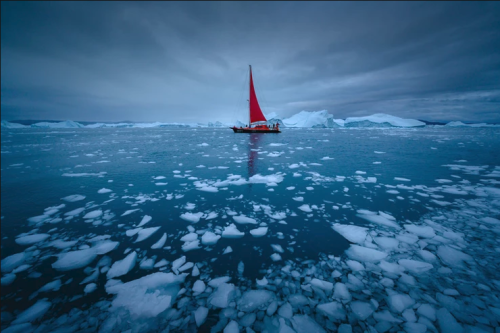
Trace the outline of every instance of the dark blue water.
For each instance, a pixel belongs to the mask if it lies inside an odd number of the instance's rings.
[[[359,209],[389,213],[399,221],[416,221],[431,211],[451,209],[434,204],[431,196],[421,196],[412,191],[397,189],[399,194],[386,193],[398,184],[428,188],[440,185],[435,179],[448,179],[454,185],[461,181],[478,182],[478,176],[451,170],[446,165],[484,166],[482,175],[500,164],[500,130],[487,128],[439,128],[416,129],[286,129],[280,134],[235,134],[229,129],[101,129],[45,130],[37,129],[1,130],[1,208],[2,258],[24,251],[28,246],[17,245],[14,238],[21,233],[50,233],[51,239],[80,240],[72,250],[86,244],[84,239],[99,235],[110,235],[111,240],[120,242],[118,248],[107,254],[114,261],[125,258],[124,251],[129,248],[137,251],[139,259],[156,255],[156,262],[164,258],[170,262],[185,254],[188,262],[201,263],[202,273],[212,277],[225,275],[234,276],[233,283],[263,278],[269,267],[291,261],[318,260],[323,255],[341,256],[350,243],[330,228],[333,222],[365,226],[369,223],[356,215]],[[50,312],[56,315],[67,312],[65,304],[74,296],[83,294],[83,287],[80,283],[86,275],[81,268],[60,273],[50,267],[61,250],[45,246],[37,243],[40,253],[28,269],[17,274],[13,283],[2,287],[2,310],[14,315],[32,305],[37,298],[29,300],[30,295],[48,282],[61,277],[63,282],[74,279],[59,290],[44,294],[55,303]],[[180,239],[191,225],[197,230],[212,230],[233,223],[246,235],[238,239],[221,238],[215,246],[203,246],[197,250],[182,252]],[[216,193],[199,191],[194,183],[198,181],[208,183],[227,180],[232,174],[247,179],[259,174],[265,176],[280,175],[284,179],[276,184],[255,183],[221,186]],[[28,223],[27,218],[43,214],[44,209],[65,203],[65,207],[51,217],[64,217],[64,213],[80,207],[86,207],[85,212],[69,221],[36,225]],[[158,231],[145,241],[134,243],[135,237],[127,237],[124,232],[138,224],[145,214],[153,218],[145,227],[161,227]],[[105,291],[106,274],[100,274],[96,291],[73,302],[71,306],[85,308],[101,299],[112,299]],[[255,238],[248,232],[259,225],[240,225],[234,222],[228,210],[251,217],[270,228],[265,237]],[[83,222],[83,214],[100,208],[114,217],[97,225]],[[180,218],[181,214],[189,212],[218,213],[217,218],[192,224]],[[139,261],[133,270],[120,278],[124,283],[159,270],[140,270]],[[284,250],[281,262],[274,263],[270,257],[274,252],[270,244],[280,244]],[[167,249],[149,249],[164,233],[168,234]],[[73,194],[85,195],[84,201],[66,202],[60,199]],[[454,202],[456,194],[439,192],[439,201]],[[279,212],[285,213],[284,224],[268,216]],[[238,262],[244,262],[245,268],[243,276],[237,275]],[[254,212],[254,205],[270,206],[269,215],[262,209]],[[308,213],[298,209],[304,204],[317,207]],[[234,250],[231,254],[221,255],[228,245]],[[128,209],[140,209],[129,215],[120,217]],[[185,209],[188,202],[197,205],[191,210]],[[84,176],[70,177],[63,174],[88,174]],[[102,188],[111,189],[109,193],[97,193]],[[137,197],[147,197],[146,201],[138,203]],[[294,201],[294,197],[304,197],[302,202]],[[394,180],[397,176],[411,181]],[[42,274],[33,279],[33,272]],[[155,180],[159,175],[166,178]]]

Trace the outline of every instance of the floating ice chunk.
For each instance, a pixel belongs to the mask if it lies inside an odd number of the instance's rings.
[[[272,260],[276,262],[276,261],[280,261],[282,259],[280,255],[278,253],[274,253],[270,256]]]
[[[180,240],[184,242],[188,242],[196,240],[198,238],[198,234],[196,233],[192,232],[183,236]]]
[[[497,219],[492,217],[482,217],[484,218],[480,218],[480,222],[481,221],[488,224],[496,225],[500,225],[500,220]]]
[[[313,278],[310,282],[310,284],[330,294],[332,292],[334,285],[333,287],[333,283],[315,278]]]
[[[474,259],[469,255],[448,246],[443,245],[438,247],[437,254],[443,263],[449,266],[456,267],[464,267],[464,262],[474,263]]]
[[[57,279],[46,284],[39,289],[38,292],[42,292],[57,291],[60,289],[61,285],[62,284],[60,279]]]
[[[1,260],[1,272],[10,272],[14,270],[16,268],[24,263],[26,259],[26,254],[23,252],[15,254],[14,254],[7,257]]]
[[[421,274],[433,268],[433,265],[431,264],[419,261],[407,259],[402,259],[398,261],[399,264],[404,267],[409,271],[415,274]]]
[[[141,227],[143,226],[152,220],[152,217],[148,215],[145,215],[142,219],[138,226],[136,227]]]
[[[374,310],[373,309],[370,303],[359,301],[355,301],[350,303],[351,309],[354,315],[360,320],[364,320],[371,316]]]
[[[94,283],[90,283],[85,286],[84,291],[86,294],[91,293],[97,289],[97,285]]]
[[[271,244],[271,246],[275,252],[284,253],[284,251],[282,247],[280,246],[282,245],[275,244]]]
[[[93,219],[99,217],[103,214],[102,210],[98,209],[90,212],[83,216],[85,217],[82,218],[87,219]]]
[[[197,327],[200,327],[205,321],[207,317],[209,309],[203,306],[201,306],[197,308],[194,313],[195,320]]]
[[[293,314],[293,309],[290,303],[286,302],[278,309],[278,315],[285,318],[290,319],[292,318]]]
[[[353,243],[362,244],[365,240],[368,233],[368,228],[361,227],[352,225],[345,225],[337,223],[335,223],[332,227],[334,230],[340,234],[349,241]]]
[[[396,318],[387,310],[382,310],[384,311],[376,312],[373,315],[373,316],[377,321],[382,322],[396,323],[400,323],[403,321],[401,320]]]
[[[446,308],[440,308],[436,313],[436,315],[439,327],[443,333],[462,333],[464,332],[463,328],[450,313]]]
[[[344,321],[346,316],[346,312],[342,304],[334,301],[329,303],[319,304],[316,309],[319,313],[324,315],[328,317],[330,320],[335,321]]]
[[[249,290],[251,291],[246,291],[238,301],[237,304],[238,310],[245,312],[252,312],[256,310],[273,300],[275,296],[273,292],[265,290]]]
[[[225,227],[222,233],[222,237],[225,238],[239,238],[243,237],[245,233],[238,230],[234,224],[230,224],[229,226]]]
[[[355,260],[362,262],[377,262],[384,259],[387,255],[386,253],[376,250],[369,248],[356,245],[350,245],[350,248],[345,252],[348,257]]]
[[[227,246],[223,252],[222,254],[225,255],[223,254],[228,254],[233,252],[232,248],[229,246]]]
[[[326,331],[315,321],[310,317],[307,315],[302,315],[296,314],[291,320],[291,322],[294,330],[298,333],[313,333],[311,332],[320,333],[326,333]]]
[[[155,260],[156,259],[150,258],[148,259],[146,259],[140,262],[140,269],[150,270],[154,268]]]
[[[200,241],[198,240],[193,240],[195,241],[185,242],[182,246],[182,250],[185,252],[191,251],[193,250],[200,249]]]
[[[167,239],[167,233],[164,233],[162,237],[154,244],[151,247],[151,249],[158,249],[162,248],[165,244]]]
[[[200,275],[200,272],[197,266],[195,265],[197,264],[195,264],[192,271],[191,275],[194,277],[195,277]]]
[[[301,206],[297,208],[303,211],[308,213],[312,212],[312,210],[308,204],[303,204],[305,205],[301,205]]]
[[[45,299],[38,301],[33,305],[19,314],[16,318],[11,324],[18,324],[35,321],[43,316],[49,309],[53,304]]]
[[[397,249],[399,246],[399,241],[393,238],[387,237],[375,237],[374,240],[376,244],[377,244],[384,249],[388,250]]]
[[[177,259],[172,262],[172,270],[175,272],[177,272],[178,268],[179,268],[183,265],[184,265],[186,261],[186,257],[184,256],[181,257]]]
[[[338,282],[335,285],[334,293],[333,297],[336,299],[342,300],[349,301],[353,298],[352,297],[347,288],[345,284]]]
[[[131,209],[133,210],[128,210],[124,212],[121,216],[125,216],[130,214],[134,212],[140,210],[138,209]]]
[[[48,219],[49,217],[49,216],[44,214],[42,215],[36,216],[28,218],[28,221],[31,223],[40,223]]]
[[[379,267],[384,271],[394,274],[402,274],[405,270],[405,268],[399,265],[394,263],[390,263],[383,260],[379,263]]]
[[[130,229],[125,232],[128,237],[131,237],[135,235],[140,231],[143,229],[141,228],[133,228],[135,229]]]
[[[379,214],[366,210],[362,209],[357,211],[357,216],[370,222],[381,225],[394,228],[396,229],[400,229],[399,225],[395,222],[395,219],[391,216],[382,212],[379,212]]]
[[[90,248],[88,249],[80,250],[63,253],[58,255],[58,260],[52,264],[53,268],[59,271],[66,271],[80,268],[84,267],[88,265],[96,258],[97,254],[94,248]]]
[[[206,288],[206,287],[205,283],[201,280],[197,280],[194,284],[192,289],[196,294],[200,294],[204,292]]]
[[[232,320],[226,325],[226,326],[223,331],[223,333],[239,333],[240,331],[238,327],[238,323],[236,321]]]
[[[136,240],[135,239],[135,243],[140,242],[148,238],[161,228],[159,227],[153,227],[149,228],[143,229],[138,232],[138,236]]]
[[[216,187],[212,186],[199,186],[201,187],[197,187],[197,191],[198,190],[206,192],[216,193],[220,190]]]
[[[222,283],[217,286],[217,290],[208,297],[208,303],[215,307],[222,308],[226,308],[234,297],[235,292],[235,288],[233,284]]]
[[[107,278],[110,279],[116,277],[122,276],[126,274],[131,271],[134,267],[136,263],[137,257],[137,253],[134,251],[125,257],[124,259],[114,262],[112,266],[107,273]]]
[[[268,285],[268,281],[265,276],[260,280],[256,279],[256,284],[259,286],[264,286]]]
[[[394,177],[394,180],[408,182],[412,181],[410,179],[398,177]]]
[[[220,277],[212,279],[208,284],[210,285],[208,286],[215,288],[224,283],[226,283],[230,281],[231,279],[231,277],[227,276],[222,276],[224,277]]]
[[[76,195],[70,195],[63,198],[61,199],[68,202],[74,202],[83,200],[87,197],[83,195],[74,194]]]
[[[422,238],[432,238],[436,236],[434,229],[428,226],[420,226],[409,224],[405,224],[404,227],[407,231],[416,235]]]
[[[203,212],[193,213],[188,212],[183,214],[179,217],[186,221],[193,223],[198,223],[202,216],[203,216]]]
[[[347,260],[346,263],[349,268],[354,272],[359,271],[365,270],[365,267],[360,262],[352,260]]]
[[[241,216],[233,216],[234,221],[240,224],[257,224],[257,221],[254,219],[247,217],[243,215],[239,215]]]
[[[300,197],[293,197],[292,199],[299,202],[303,202],[304,198],[299,196]]]
[[[400,294],[396,293],[387,297],[387,302],[393,312],[397,313],[401,313],[406,309],[411,307],[415,304],[415,300],[414,300],[409,296],[405,294]]]
[[[175,275],[172,273],[167,273],[157,272],[126,283],[113,285],[105,288],[107,292],[113,294],[117,294],[117,296],[113,301],[110,311],[115,311],[121,308],[128,310],[132,320],[157,317],[159,313],[164,311],[171,306],[172,298],[176,296],[178,289],[178,285],[185,280],[186,274]]]
[[[98,191],[99,194],[103,194],[108,193],[113,191],[110,189],[104,188],[102,188],[99,190]]]
[[[3,286],[7,286],[11,284],[16,278],[16,274],[8,273],[9,274],[5,274],[1,279],[1,285]]]
[[[188,262],[186,263],[179,268],[178,271],[181,272],[185,271],[194,267],[194,263],[190,262]]]
[[[86,209],[82,207],[83,208],[78,208],[71,211],[65,213],[64,215],[67,216],[76,216],[83,212]]]
[[[25,246],[34,244],[45,240],[51,236],[48,234],[33,234],[31,235],[23,236],[15,239],[15,241],[17,244]]]
[[[217,235],[212,232],[208,231],[204,233],[202,237],[202,244],[207,245],[215,245],[221,237],[220,235]]]
[[[250,229],[250,234],[254,237],[261,237],[266,235],[268,230],[268,227],[259,227],[259,228],[251,230]]]
[[[436,319],[436,310],[429,304],[421,304],[417,310],[417,313],[422,316],[424,316],[430,320],[433,321],[437,320]]]

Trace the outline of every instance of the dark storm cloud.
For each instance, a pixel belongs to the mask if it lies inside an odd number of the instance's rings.
[[[500,4],[493,2],[408,2],[368,2],[364,3],[326,2],[185,2],[1,2],[1,92],[2,119],[69,119],[85,121],[156,121],[205,122],[211,120],[231,121],[238,117],[245,120],[247,65],[253,64],[257,92],[265,112],[275,112],[284,117],[302,110],[311,111],[325,109],[339,118],[383,112],[399,116],[432,120],[471,120],[500,122]]]

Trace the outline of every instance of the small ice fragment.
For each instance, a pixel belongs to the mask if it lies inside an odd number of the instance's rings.
[[[225,255],[223,254],[228,254],[233,252],[232,248],[229,246],[227,246],[225,250],[224,250],[222,254]]]
[[[266,235],[268,230],[268,227],[258,227],[260,228],[250,230],[250,234],[254,237],[261,237]]]
[[[38,319],[44,315],[49,309],[53,304],[45,299],[43,299],[38,301],[33,305],[18,315],[16,319],[11,324],[18,324],[28,322],[32,322]]]
[[[384,259],[387,255],[386,253],[376,250],[369,248],[356,245],[350,245],[350,248],[347,250],[345,252],[349,258],[362,262],[377,262]]]
[[[112,266],[107,273],[107,278],[110,279],[121,276],[125,275],[133,269],[136,263],[137,257],[137,253],[134,251],[125,257],[124,259],[114,262]]]
[[[164,233],[162,237],[154,244],[151,247],[151,249],[159,249],[163,247],[164,246],[167,239],[167,233]]]
[[[17,244],[25,246],[34,244],[45,240],[51,236],[48,234],[33,234],[31,235],[23,236],[15,239],[15,241]]]
[[[257,221],[254,219],[247,217],[243,215],[239,215],[241,216],[233,216],[234,221],[240,224],[257,224]]]
[[[209,309],[203,306],[201,306],[197,308],[194,313],[195,320],[197,327],[200,327],[205,321],[207,317]]]
[[[230,224],[229,226],[225,227],[222,233],[222,237],[225,238],[240,238],[244,236],[244,232],[240,232],[236,227],[234,224]]]
[[[203,216],[203,212],[193,213],[188,212],[181,215],[179,216],[184,220],[193,223],[198,223],[202,216]]]
[[[90,283],[85,286],[84,291],[86,294],[91,293],[96,290],[97,286],[95,283]]]
[[[276,262],[276,261],[280,261],[282,259],[280,255],[277,253],[275,253],[270,256],[272,260]]]
[[[135,243],[140,242],[148,238],[161,228],[159,227],[153,227],[149,228],[143,229],[138,232],[138,236],[136,240],[135,239]]]
[[[202,237],[202,244],[207,245],[215,245],[221,237],[220,235],[217,235],[212,232],[208,231],[204,233]]]
[[[141,227],[143,226],[152,220],[152,217],[148,215],[145,215],[142,219],[138,226],[136,227]]]

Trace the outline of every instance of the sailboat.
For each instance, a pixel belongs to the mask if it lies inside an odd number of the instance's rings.
[[[236,133],[281,133],[278,123],[275,127],[268,128],[267,124],[267,120],[262,112],[258,102],[253,83],[252,73],[252,69],[250,64],[249,69],[250,80],[249,85],[249,127],[238,127],[234,126],[230,128]]]

